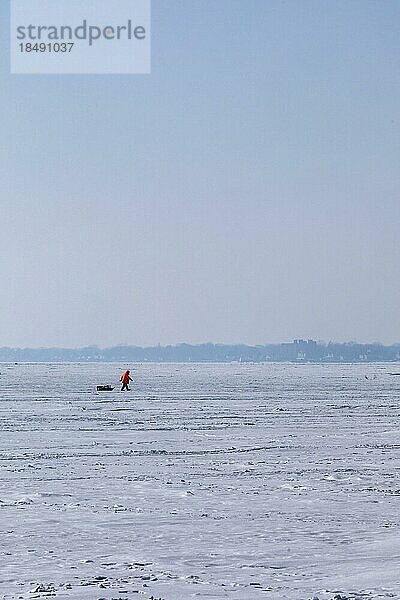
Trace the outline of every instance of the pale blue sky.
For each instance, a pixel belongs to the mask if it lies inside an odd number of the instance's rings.
[[[0,102],[0,266],[2,281],[0,300],[0,345],[37,346],[131,343],[140,344],[210,341],[260,343],[303,338],[392,342],[400,341],[399,163],[400,155],[400,2],[394,0],[153,0],[153,73],[143,76],[26,76],[9,74],[7,2],[1,3]]]

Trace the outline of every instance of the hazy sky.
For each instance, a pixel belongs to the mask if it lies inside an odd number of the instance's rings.
[[[203,341],[261,343],[301,338],[392,342],[400,341],[400,1],[388,0],[153,0],[153,73],[146,76],[9,76],[8,29],[8,2],[1,1],[0,104],[0,346],[149,344]]]

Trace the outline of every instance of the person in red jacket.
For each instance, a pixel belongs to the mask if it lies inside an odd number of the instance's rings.
[[[130,376],[130,371],[128,370],[126,370],[120,379],[123,385],[122,386],[121,391],[130,391],[128,386],[130,381],[132,381],[132,379]]]

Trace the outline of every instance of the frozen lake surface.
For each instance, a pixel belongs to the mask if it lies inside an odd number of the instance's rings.
[[[230,598],[234,600],[332,598],[336,595],[353,599],[400,598],[400,378],[389,374],[400,371],[400,366],[387,364],[343,365],[236,364],[138,365],[133,368],[134,382],[131,393],[94,393],[95,383],[116,383],[125,364],[2,364],[0,380],[0,598],[9,600],[43,598],[83,600],[130,600],[135,598],[173,600]]]

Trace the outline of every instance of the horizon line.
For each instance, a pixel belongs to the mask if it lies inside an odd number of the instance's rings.
[[[273,342],[269,342],[254,344],[243,342],[201,342],[197,343],[183,342],[160,344],[141,345],[129,343],[122,343],[111,345],[106,345],[90,344],[75,346],[41,345],[42,346],[16,346],[4,345],[0,346],[1,350],[7,349],[14,350],[84,350],[88,349],[109,350],[119,348],[158,349],[159,348],[175,348],[184,346],[195,347],[213,346],[224,347],[235,347],[262,348],[268,346],[293,345],[297,344],[315,344],[320,346],[337,345],[372,346],[380,346],[387,347],[400,346],[400,342],[384,343],[379,341],[367,342],[361,342],[353,340],[342,341],[332,340],[327,341],[320,340],[296,338],[290,341]]]

